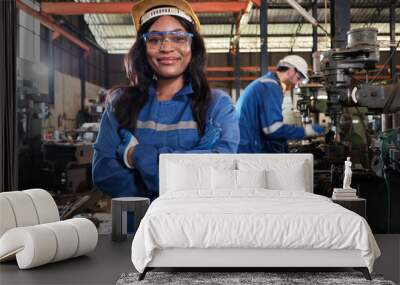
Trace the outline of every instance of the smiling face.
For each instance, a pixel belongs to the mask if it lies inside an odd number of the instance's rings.
[[[182,77],[191,60],[191,47],[190,42],[186,44],[177,44],[169,39],[165,39],[157,46],[152,46],[147,42],[146,47],[147,58],[151,67],[159,79],[172,79]],[[171,16],[162,16],[152,24],[148,32],[188,32],[177,19]]]

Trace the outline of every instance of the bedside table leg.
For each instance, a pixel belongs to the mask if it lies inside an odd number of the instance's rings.
[[[370,280],[372,280],[371,276],[367,267],[355,267],[354,269],[358,271],[361,271],[363,274],[365,278],[365,279]]]

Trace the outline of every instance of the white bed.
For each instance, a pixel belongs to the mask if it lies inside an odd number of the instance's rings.
[[[381,254],[367,222],[360,216],[332,202],[328,198],[313,194],[313,156],[308,154],[203,154],[199,155],[187,154],[167,154],[160,157],[160,197],[154,201],[148,210],[139,227],[132,244],[132,262],[143,278],[147,270],[156,267],[348,267],[360,268],[368,279],[375,260]]]

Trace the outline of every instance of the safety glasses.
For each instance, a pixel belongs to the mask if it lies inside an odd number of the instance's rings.
[[[304,76],[299,72],[297,68],[293,68],[296,74],[296,77],[298,81],[302,81],[304,78]]]
[[[164,31],[162,32],[152,32],[144,33],[142,36],[146,44],[149,49],[159,49],[163,46],[165,42],[169,42],[172,47],[177,48],[185,48],[191,45],[193,34],[191,33],[179,31]]]

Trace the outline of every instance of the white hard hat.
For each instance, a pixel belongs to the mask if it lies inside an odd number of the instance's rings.
[[[308,66],[306,61],[301,57],[297,55],[289,55],[280,60],[277,66],[278,67],[283,66],[295,68],[306,80],[310,80],[309,79],[307,75]]]

